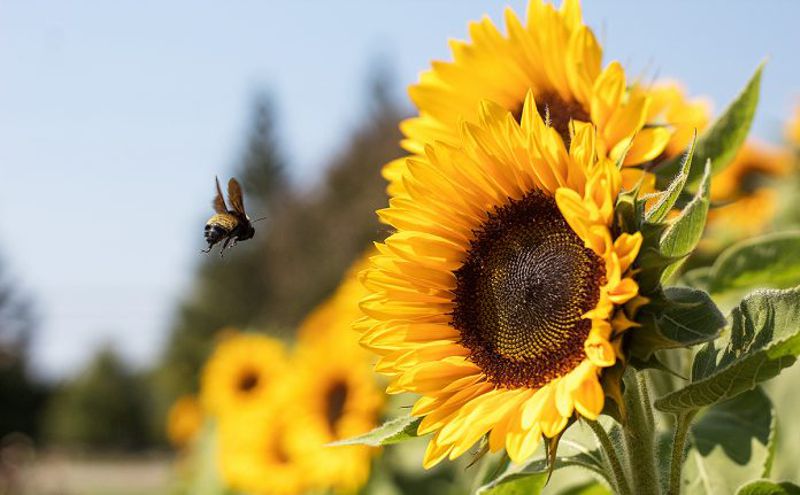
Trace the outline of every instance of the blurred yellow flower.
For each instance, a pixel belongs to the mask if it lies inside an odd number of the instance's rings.
[[[800,147],[800,102],[794,107],[794,115],[790,119],[786,126],[786,138],[789,142],[789,143],[795,147]]]
[[[701,98],[690,100],[686,97],[685,92],[680,83],[674,82],[662,81],[649,88],[640,87],[636,89],[650,95],[651,103],[648,110],[647,121],[650,124],[664,125],[671,129],[672,133],[662,155],[663,158],[670,158],[685,152],[691,143],[695,130],[700,134],[707,128],[710,122],[711,110],[710,102]]]
[[[567,148],[558,129],[545,124],[532,91],[520,110],[484,101],[474,121],[461,126],[461,140],[430,144],[425,155],[409,158],[404,189],[379,216],[398,230],[384,242],[361,279],[371,293],[360,304],[366,317],[355,325],[362,333],[362,343],[381,356],[375,368],[391,377],[390,393],[409,392],[421,395],[411,414],[424,417],[418,429],[420,434],[433,433],[423,464],[429,468],[448,456],[451,460],[465,453],[488,432],[490,451],[506,450],[513,461],[521,462],[533,454],[543,437],[555,438],[577,414],[594,421],[603,409],[605,392],[599,380],[601,372],[621,359],[621,334],[634,325],[619,306],[638,299],[638,286],[630,270],[642,243],[642,234],[619,234],[614,222],[614,205],[623,180],[615,163],[602,154],[593,125],[576,122]],[[531,3],[535,15],[577,23],[574,1],[560,15]],[[542,32],[550,24],[534,23]]]
[[[367,292],[357,280],[357,272],[367,265],[365,258],[351,269],[334,295],[320,306],[303,322],[298,333],[298,344],[292,364],[294,380],[291,420],[288,425],[295,451],[306,449],[304,457],[308,462],[308,472],[320,489],[330,487],[352,493],[368,480],[371,458],[378,450],[364,446],[324,447],[328,443],[362,434],[376,427],[384,398],[372,369],[371,356],[358,343],[358,334],[352,330],[352,322],[361,316],[358,303]]]
[[[645,125],[651,102],[648,93],[627,90],[633,83],[627,79],[622,65],[615,61],[602,68],[602,50],[592,31],[583,23],[580,2],[576,0],[565,0],[559,9],[540,0],[530,0],[524,24],[510,8],[505,11],[506,34],[501,33],[488,17],[469,25],[470,42],[451,41],[453,62],[434,61],[431,69],[422,74],[418,83],[410,87],[409,93],[420,115],[405,121],[400,126],[406,138],[401,145],[415,155],[424,155],[424,145],[437,141],[457,145],[461,120],[475,121],[481,100],[492,100],[519,120],[526,95],[531,91],[536,107],[568,147],[570,138],[569,121],[592,122],[597,128],[597,150],[615,160],[625,153],[625,165],[632,165],[650,161],[660,155],[670,138],[671,130],[665,127]],[[402,180],[406,163],[401,159],[388,163],[383,174],[390,181],[389,192],[395,196],[403,189]]]
[[[710,209],[708,228],[710,233],[723,242],[757,234],[763,231],[775,215],[777,203],[777,192],[774,188],[775,180],[789,174],[791,170],[789,157],[785,152],[754,140],[749,140],[743,146],[731,164],[711,180],[711,200],[723,206]]]
[[[236,411],[232,411],[220,420],[218,430],[219,440],[217,454],[220,473],[229,488],[256,495],[291,495],[304,492],[309,486],[310,481],[301,454],[293,452],[287,443],[286,416],[277,404],[271,405],[265,402],[261,408]]]
[[[219,416],[231,411],[260,407],[266,402],[274,400],[284,386],[281,382],[286,366],[286,359],[284,346],[280,341],[260,334],[234,332],[221,340],[206,364],[201,376],[201,401],[206,411],[213,416]]]
[[[199,402],[195,396],[191,395],[186,395],[177,399],[170,408],[167,419],[167,437],[172,444],[177,447],[184,447],[194,438],[202,426],[204,419],[204,415]]]

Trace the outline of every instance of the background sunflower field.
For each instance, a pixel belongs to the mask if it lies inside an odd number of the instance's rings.
[[[624,490],[624,483],[597,467],[614,464],[607,454],[583,447],[602,424],[614,445],[627,442],[614,422],[625,416],[623,369],[648,369],[646,393],[674,398],[656,404],[660,422],[675,427],[688,396],[670,394],[715,365],[703,358],[720,332],[725,336],[764,289],[790,291],[800,284],[800,71],[796,59],[800,7],[791,3],[652,3],[509,1],[347,3],[139,4],[5,2],[0,10],[0,169],[0,241],[0,494],[416,494],[607,493]],[[447,263],[453,245],[417,242],[404,230],[464,240],[484,227],[464,228],[495,182],[510,190],[540,181],[503,170],[503,145],[520,142],[554,162],[585,169],[574,197],[603,211],[600,182],[618,180],[619,197],[602,228],[614,249],[594,249],[604,260],[602,282],[607,311],[587,341],[585,365],[569,376],[581,389],[567,405],[553,394],[550,423],[543,407],[532,434],[513,430],[504,414],[534,392],[503,396],[485,410],[460,406],[498,388],[471,376],[435,375],[462,355],[465,329],[441,324],[437,316],[450,316],[457,269]],[[790,485],[739,486],[760,478],[800,485],[799,366],[789,367],[800,353],[793,333],[785,351],[734,398],[702,410],[688,431],[681,493],[795,493]],[[228,252],[200,254],[216,177],[239,179],[257,233]],[[696,202],[707,206],[705,226],[674,243],[653,283],[643,256],[650,246],[618,219],[624,200],[640,206],[654,228],[672,229]],[[651,317],[654,327],[707,332],[692,339],[624,340]],[[797,333],[797,302],[788,300],[769,317]],[[646,305],[671,290],[700,297],[665,309]],[[467,172],[476,155],[493,166],[488,176]],[[662,430],[651,449],[656,458],[671,456]],[[573,230],[598,228],[577,213],[566,219]],[[431,214],[416,200],[436,190]],[[608,413],[617,392],[622,416]]]

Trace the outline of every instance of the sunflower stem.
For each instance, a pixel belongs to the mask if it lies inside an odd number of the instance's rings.
[[[605,429],[600,425],[599,421],[586,421],[589,425],[599,442],[604,456],[608,463],[613,477],[611,481],[614,490],[621,495],[631,495],[632,493],[627,475],[620,459],[619,454],[612,441]]]
[[[668,495],[679,495],[681,488],[681,478],[686,440],[692,420],[696,413],[695,409],[675,415],[676,417],[675,428],[673,438],[668,491]]]
[[[626,385],[625,398],[627,413],[627,420],[623,427],[623,436],[632,475],[634,492],[638,495],[660,494],[660,490],[655,460],[656,456],[655,443],[655,431],[654,416],[646,383],[645,373],[631,370],[623,377]]]

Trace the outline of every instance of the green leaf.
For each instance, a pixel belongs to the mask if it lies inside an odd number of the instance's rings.
[[[700,188],[694,197],[681,212],[680,216],[672,223],[662,236],[659,249],[662,256],[666,258],[676,258],[685,257],[691,254],[703,235],[709,204],[711,163],[707,161],[705,165],[705,171]],[[667,280],[671,274],[681,266],[681,261],[672,264],[664,270],[661,279],[663,281]]]
[[[697,141],[695,148],[695,165],[691,167],[686,188],[692,188],[700,182],[703,172],[703,166],[709,159],[712,163],[714,175],[729,165],[748,134],[758,103],[761,77],[764,66],[763,62],[757,69],[746,86],[726,110],[707,131],[703,133]],[[659,165],[653,170],[657,178],[657,188],[665,189],[672,177],[676,175],[681,166],[679,155]]]
[[[537,495],[541,493],[546,484],[548,477],[547,471],[540,473],[515,473],[503,476],[496,481],[482,487],[477,492],[478,495]]]
[[[540,493],[541,487],[536,492],[529,487],[543,486],[547,481],[549,474],[548,463],[545,458],[538,458],[529,462],[517,471],[505,473],[479,489],[477,493],[481,495],[517,494],[535,494]],[[575,454],[565,455],[556,455],[552,469],[556,470],[572,466],[584,468],[604,478],[608,476],[602,460],[602,456],[598,450],[591,450],[575,442],[567,440],[562,440],[560,445],[565,448],[573,450]],[[511,490],[509,491],[496,491],[498,490]]]
[[[691,446],[685,466],[684,479],[690,481],[686,493],[732,493],[742,484],[752,479],[768,476],[775,444],[775,434],[776,416],[770,400],[759,387],[711,408],[691,427],[690,434]]]
[[[690,147],[683,160],[680,169],[665,191],[658,193],[659,199],[656,203],[646,214],[645,219],[651,223],[658,223],[663,221],[675,205],[683,190],[687,180],[692,164],[696,141],[696,135]]]
[[[710,276],[711,268],[704,266],[684,272],[681,276],[680,282],[690,287],[703,289],[707,290]]]
[[[654,405],[662,411],[677,413],[694,410],[730,399],[779,374],[781,370],[793,364],[800,353],[800,287],[788,290],[761,290],[748,295],[731,314],[731,329],[726,338],[709,343],[698,352],[693,363],[692,382],[684,387],[658,399]]]
[[[800,231],[771,234],[743,241],[728,248],[717,258],[708,273],[708,290],[716,295],[728,292],[740,293],[755,288],[785,288],[792,287],[800,283]]]
[[[667,287],[664,292],[668,305],[656,318],[656,323],[662,335],[683,347],[704,343],[716,338],[727,322],[707,293],[701,290],[682,287]]]
[[[662,369],[651,358],[651,354],[656,350],[660,349],[686,347],[708,342],[718,337],[719,333],[726,326],[726,320],[709,296],[702,290],[683,287],[669,287],[664,290],[663,297],[643,308],[637,320],[642,323],[642,327],[630,333],[630,353],[637,358],[632,364],[641,363],[657,369]]]
[[[178,492],[202,495],[221,495],[234,494],[226,486],[219,472],[218,463],[218,433],[215,424],[210,421],[206,421],[193,443],[185,463],[185,469],[181,470],[181,478]]]
[[[395,444],[417,437],[417,429],[420,422],[421,418],[410,416],[403,416],[389,421],[367,433],[358,436],[329,443],[327,446],[336,446],[357,445],[380,446]]]
[[[768,480],[757,480],[748,483],[739,488],[735,495],[800,495],[800,486],[794,484],[790,482],[782,482],[778,483]]]
[[[612,492],[604,485],[596,481],[591,481],[579,485],[568,488],[557,493],[560,495],[612,495]]]

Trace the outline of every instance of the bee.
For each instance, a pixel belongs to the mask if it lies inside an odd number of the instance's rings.
[[[232,241],[231,247],[235,246],[237,242],[251,239],[254,235],[255,231],[250,220],[245,211],[241,186],[235,178],[231,178],[228,183],[228,201],[233,209],[228,209],[221,190],[218,178],[215,178],[216,184],[216,194],[212,203],[215,213],[207,222],[204,229],[205,239],[208,243],[208,248],[201,252],[209,253],[214,245],[224,240],[220,253],[221,258],[227,248]]]

